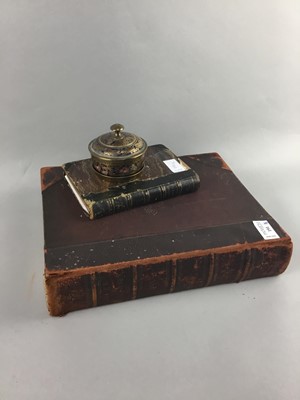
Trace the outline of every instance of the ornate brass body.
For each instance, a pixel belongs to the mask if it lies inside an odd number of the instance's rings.
[[[128,178],[139,173],[143,169],[145,153],[147,149],[147,144],[145,140],[132,133],[124,132],[124,126],[120,124],[115,124],[110,127],[111,131],[100,136],[90,142],[88,147],[91,154],[94,169],[99,173],[108,178]]]

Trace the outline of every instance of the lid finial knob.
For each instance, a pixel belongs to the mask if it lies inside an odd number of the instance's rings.
[[[110,130],[111,128],[111,131],[115,132],[116,136],[119,137],[121,136],[121,132],[124,130],[124,126],[123,125],[119,123],[114,123],[116,124],[111,125]]]

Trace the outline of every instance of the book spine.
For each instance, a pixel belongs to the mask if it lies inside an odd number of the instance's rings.
[[[93,219],[101,217],[139,206],[145,205],[154,202],[167,199],[173,197],[195,191],[198,187],[200,182],[197,176],[191,176],[183,180],[157,186],[149,189],[137,190],[131,193],[121,195],[93,203],[91,217]]]
[[[102,267],[97,267],[89,273],[78,271],[65,274],[49,274],[45,273],[48,308],[51,315],[60,316],[72,311],[145,297],[226,283],[239,282],[245,280],[273,276],[282,273],[287,267],[291,257],[293,243],[289,242],[244,249],[240,251],[219,251],[208,253],[200,252],[191,256],[182,254],[153,262],[140,260],[124,267],[118,265],[105,271]]]

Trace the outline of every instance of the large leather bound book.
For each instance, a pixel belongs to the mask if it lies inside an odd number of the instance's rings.
[[[71,311],[150,296],[219,284],[237,282],[250,279],[268,277],[282,273],[287,268],[292,252],[292,243],[290,237],[253,197],[241,183],[221,157],[217,153],[183,156],[183,161],[199,174],[201,182],[200,188],[194,192],[108,216],[92,221],[87,218],[66,181],[61,167],[48,167],[41,170],[43,200],[45,247],[45,280],[49,313],[56,316],[63,315]]]

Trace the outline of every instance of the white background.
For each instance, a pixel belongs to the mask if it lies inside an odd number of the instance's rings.
[[[300,276],[299,271],[300,91],[300,3],[296,0],[218,1],[214,0],[106,1],[80,0],[0,0],[0,187],[0,399],[73,399],[274,399],[300,399]],[[146,299],[72,313],[62,318],[48,317],[44,298],[43,277],[43,236],[39,168],[46,165],[56,165],[88,156],[87,145],[90,140],[107,130],[112,122],[122,122],[129,131],[137,132],[150,144],[163,143],[179,155],[218,151],[250,191],[294,239],[294,253],[289,269],[279,277],[221,286]]]

